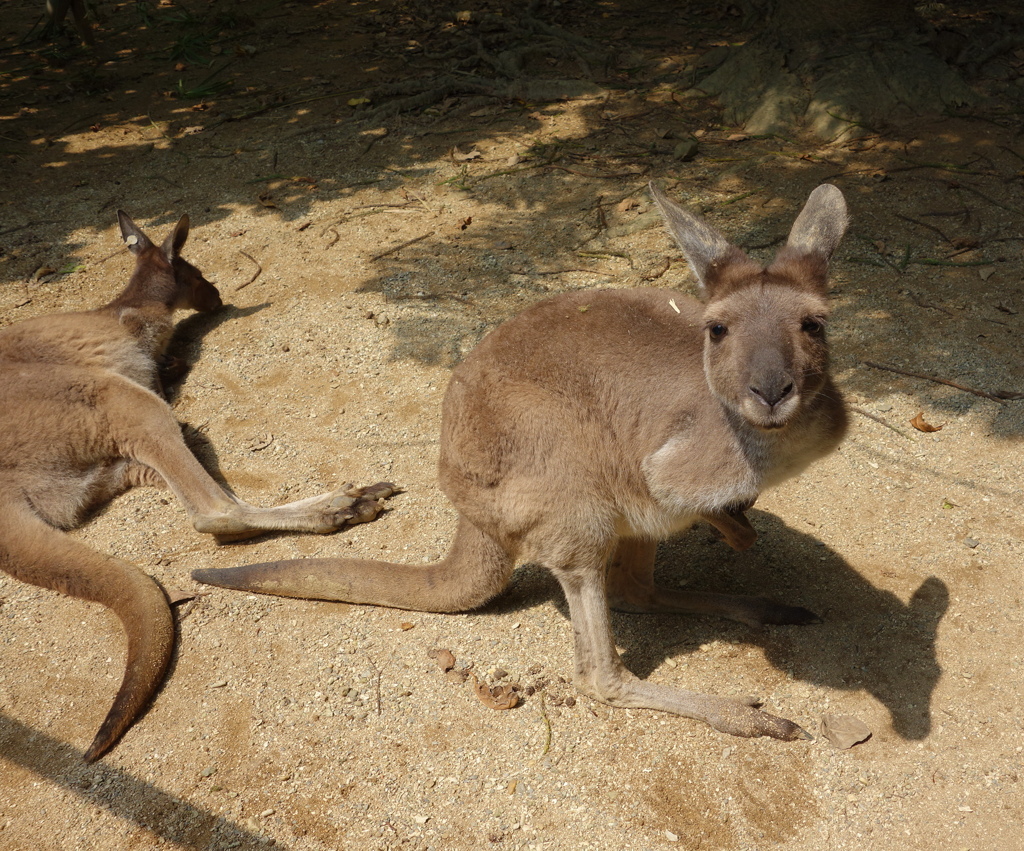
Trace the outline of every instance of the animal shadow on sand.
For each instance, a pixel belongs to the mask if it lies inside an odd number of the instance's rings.
[[[254,851],[268,847],[265,839],[226,819],[169,794],[129,773],[101,762],[90,764],[84,761],[84,753],[0,712],[0,750],[4,763],[4,783],[35,783],[41,780],[62,787],[76,796],[83,805],[98,808],[147,830],[177,848],[201,851],[232,848],[241,851]]]
[[[931,699],[942,671],[937,659],[936,634],[949,602],[948,586],[934,575],[922,579],[906,603],[893,592],[875,586],[839,554],[814,537],[795,530],[773,515],[756,509],[748,514],[759,535],[756,546],[737,554],[715,538],[709,526],[700,524],[658,547],[656,578],[663,585],[735,594],[752,594],[810,609],[822,619],[819,624],[752,627],[719,618],[669,614],[612,613],[615,637],[626,665],[640,677],[669,683],[674,674],[667,669],[654,673],[672,658],[685,673],[687,686],[722,696],[733,696],[741,689],[758,693],[757,680],[735,684],[742,665],[749,674],[749,663],[739,659],[711,660],[699,649],[711,642],[759,647],[766,661],[792,680],[841,691],[865,691],[886,707],[894,733],[907,740],[925,739],[931,728]],[[569,612],[557,583],[546,569],[528,565],[517,571],[507,591],[482,611],[502,615],[552,600],[566,618]],[[841,700],[832,700],[831,710],[843,714]]]

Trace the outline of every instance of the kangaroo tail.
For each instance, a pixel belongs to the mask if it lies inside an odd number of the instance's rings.
[[[500,544],[465,518],[461,518],[450,552],[441,562],[419,566],[358,559],[311,558],[271,562],[224,569],[200,569],[192,572],[193,578],[204,583],[227,588],[271,595],[378,605],[419,611],[456,612],[478,607],[499,593],[506,585],[514,567],[513,558]]]
[[[85,756],[86,761],[93,762],[110,749],[144,709],[163,681],[173,651],[175,636],[173,619],[166,597],[158,584],[131,564],[93,550],[47,524],[25,505],[0,505],[0,569],[18,580],[104,605],[113,611],[122,622],[128,643],[124,677],[110,709]]]

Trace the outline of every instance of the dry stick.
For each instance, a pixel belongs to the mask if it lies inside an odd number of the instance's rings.
[[[551,723],[547,714],[543,694],[538,692],[540,708],[540,713],[546,729],[545,741],[541,756],[546,755],[550,750],[552,738],[552,730]]]
[[[252,283],[259,277],[263,270],[261,264],[256,259],[246,252],[239,250],[239,252],[257,266],[256,271],[248,280],[236,287],[235,292],[239,291]]]
[[[95,261],[94,265],[99,265],[106,262],[112,258],[118,255],[127,250],[127,245],[122,245],[121,247],[97,261]]]
[[[929,381],[942,384],[985,398],[1004,404],[1005,400],[996,395],[960,384],[949,380],[905,370],[891,366],[865,360],[861,363],[867,366]]]
[[[952,242],[939,228],[924,222],[921,222],[908,216],[896,213],[897,217],[903,220],[931,230],[936,233],[948,244],[952,245]]]
[[[855,406],[851,406],[850,410],[860,414],[893,431],[906,439],[913,441],[915,438],[907,434],[897,427],[889,423],[882,418],[862,408]]]
[[[548,164],[542,167],[550,169],[557,169],[586,178],[597,179],[603,179],[634,178],[640,177],[643,173],[628,172],[601,174],[588,173],[563,166],[552,164]]]
[[[936,310],[956,319],[956,314],[949,310],[940,306],[924,301],[911,293],[910,296],[910,300],[919,307]]]
[[[370,263],[397,252],[409,246],[425,239],[433,235],[434,231],[429,232],[397,245],[387,250],[370,258]]]

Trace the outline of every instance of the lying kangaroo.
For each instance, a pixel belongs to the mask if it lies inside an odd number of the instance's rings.
[[[651,192],[699,282],[705,305],[681,293],[655,289],[573,292],[541,302],[493,331],[454,371],[444,402],[440,447],[440,485],[461,513],[451,553],[436,565],[414,566],[353,559],[307,559],[192,572],[202,582],[248,591],[443,612],[463,611],[482,605],[506,587],[517,561],[543,564],[555,574],[567,597],[576,643],[575,677],[578,687],[610,705],[658,709],[701,720],[726,733],[789,740],[808,735],[797,725],[743,703],[640,681],[625,668],[614,646],[608,610],[715,614],[753,625],[815,622],[812,612],[763,599],[659,588],[653,580],[656,543],[705,517],[737,547],[749,546],[755,535],[742,513],[763,490],[797,474],[838,445],[848,424],[843,402],[828,374],[826,267],[848,224],[845,203],[839,189],[827,184],[814,190],[774,262],[764,269],[700,219],[675,205],[652,184]]]
[[[107,751],[139,714],[162,681],[172,652],[175,632],[171,611],[159,585],[131,564],[94,551],[60,532],[80,524],[89,511],[135,485],[169,486],[183,503],[195,529],[228,539],[250,536],[269,529],[328,533],[345,524],[373,519],[394,488],[384,483],[362,490],[348,486],[332,493],[273,508],[253,508],[219,487],[188,449],[170,406],[161,398],[157,364],[171,337],[175,309],[210,311],[223,305],[217,288],[179,254],[188,236],[189,220],[183,216],[161,247],[153,244],[125,213],[118,211],[120,230],[137,262],[126,289],[106,306],[91,311],[43,316],[16,323],[0,331],[0,569],[20,580],[106,605],[121,619],[128,638],[126,671],[113,705],[84,757],[91,762]]]

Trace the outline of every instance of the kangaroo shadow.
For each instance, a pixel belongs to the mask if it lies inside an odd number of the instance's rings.
[[[841,690],[865,690],[886,707],[895,733],[908,740],[925,739],[931,728],[931,698],[942,671],[936,656],[937,628],[948,607],[949,593],[946,583],[934,576],[924,579],[905,604],[896,594],[874,586],[835,552],[816,539],[793,529],[771,514],[755,510],[748,515],[760,535],[756,546],[738,554],[713,537],[708,526],[700,525],[659,547],[657,581],[664,585],[727,593],[756,595],[812,609],[823,621],[812,626],[775,626],[755,628],[720,619],[679,615],[613,613],[613,629],[626,666],[643,679],[669,659],[697,652],[702,645],[712,641],[759,646],[770,663],[793,679]],[[506,611],[553,600],[567,618],[569,613],[556,581],[544,569],[532,566],[518,570],[510,589],[488,611]]]
[[[208,313],[193,313],[176,324],[164,358],[161,370],[165,395],[169,403],[173,404],[181,389],[181,383],[201,356],[205,336],[225,322],[253,315],[272,306],[269,302],[241,308],[229,304]]]
[[[231,848],[253,851],[268,848],[267,838],[249,831],[229,820],[180,799],[124,771],[101,762],[90,764],[84,762],[83,753],[0,712],[0,760],[7,763],[5,783],[15,782],[16,770],[21,769],[42,780],[62,787],[89,805],[101,808],[150,832],[153,836],[190,851],[208,851]],[[274,847],[284,847],[279,841]]]
[[[177,323],[160,368],[165,398],[172,407],[181,392],[183,380],[201,357],[205,336],[224,323],[253,315],[271,306],[269,301],[243,308],[227,304],[221,308],[208,313],[194,313]],[[219,456],[214,445],[199,428],[183,423],[183,435],[189,448],[207,471],[223,487],[230,489],[220,463]]]

